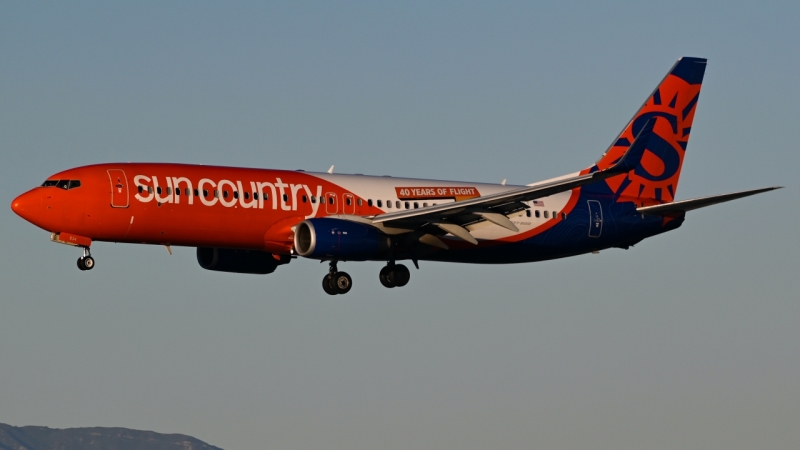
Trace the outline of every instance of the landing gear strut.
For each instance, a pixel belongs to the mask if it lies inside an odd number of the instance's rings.
[[[387,288],[400,287],[404,286],[410,281],[410,273],[407,267],[401,264],[395,264],[392,260],[385,267],[381,269],[379,276],[381,284]]]
[[[77,261],[77,265],[79,269],[83,271],[87,270],[91,270],[95,266],[95,262],[92,256],[88,247],[83,247],[83,254]]]
[[[346,294],[352,288],[352,279],[350,275],[345,272],[339,272],[337,268],[337,261],[330,261],[329,268],[329,273],[323,278],[322,283],[323,290],[329,295]]]

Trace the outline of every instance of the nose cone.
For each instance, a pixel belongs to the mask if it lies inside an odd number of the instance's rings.
[[[14,212],[25,220],[31,221],[32,215],[35,209],[40,206],[41,200],[32,190],[19,196],[12,201],[11,207]]]

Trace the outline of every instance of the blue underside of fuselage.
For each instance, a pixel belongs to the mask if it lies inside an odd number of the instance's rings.
[[[626,248],[646,238],[678,228],[684,222],[684,215],[666,221],[660,216],[644,215],[636,212],[636,205],[632,202],[617,202],[615,196],[582,191],[577,203],[566,219],[540,234],[519,242],[490,245],[485,244],[469,248],[462,246],[444,251],[434,251],[418,258],[422,260],[487,264],[507,264],[540,261],[577,255],[614,247]],[[597,226],[598,208],[602,215],[601,226]]]

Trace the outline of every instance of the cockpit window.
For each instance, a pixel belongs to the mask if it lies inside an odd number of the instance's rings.
[[[58,187],[65,190],[76,188],[81,186],[80,180],[46,180],[42,185],[42,187]]]

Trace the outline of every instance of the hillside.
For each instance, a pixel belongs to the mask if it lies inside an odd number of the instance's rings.
[[[105,428],[101,427],[87,428],[56,429],[38,426],[30,426],[16,427],[0,423],[0,450],[87,450],[92,449],[115,450],[222,450],[218,447],[212,446],[190,436],[178,434],[165,434],[121,428]]]

